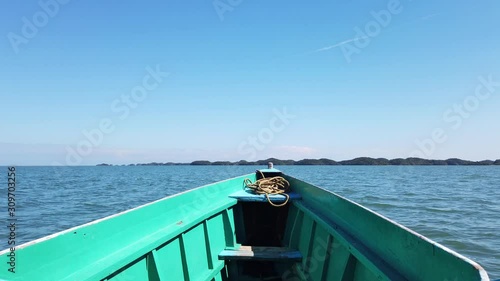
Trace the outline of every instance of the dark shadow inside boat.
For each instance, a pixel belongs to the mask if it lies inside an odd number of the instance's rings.
[[[235,223],[236,239],[237,243],[245,246],[266,247],[283,247],[282,243],[288,216],[289,208],[289,204],[282,207],[275,207],[269,204],[258,202],[239,202],[235,208],[234,217],[235,215]],[[238,272],[232,273],[238,275],[238,280],[282,280],[277,270],[277,263],[283,263],[279,261],[240,261],[235,264],[237,268]]]

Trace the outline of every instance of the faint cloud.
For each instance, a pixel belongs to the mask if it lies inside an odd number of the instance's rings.
[[[333,45],[321,48],[314,51],[313,53],[326,51],[349,43],[354,42],[365,39],[367,39],[367,37],[366,36],[362,36],[360,37],[352,38],[338,43]]]
[[[429,20],[429,19],[437,16],[441,14],[442,13],[432,13],[434,14],[429,14],[421,17],[420,19],[423,20]]]
[[[293,159],[297,160],[307,158],[313,158],[319,156],[319,151],[311,147],[304,146],[282,145],[278,145],[274,146],[269,146],[259,152],[258,156],[252,159],[248,158],[243,159],[249,161],[261,160],[270,158],[287,159]],[[241,158],[240,154],[233,156],[233,158]]]
[[[103,152],[107,153],[109,156],[113,156],[117,158],[128,158],[132,156],[136,156],[141,155],[141,152],[136,150],[128,149],[103,149],[102,153]]]
[[[386,29],[392,23],[393,17],[404,11],[403,5],[398,1],[389,0],[389,2],[385,8],[377,11],[375,10],[370,11],[371,19],[361,26],[355,26],[353,29],[355,33],[352,39],[345,40],[334,45],[321,48],[316,51],[317,52],[329,50],[338,47],[340,47],[345,58],[348,63],[352,61],[351,57],[355,54],[360,54],[363,49],[370,45],[372,39],[380,35],[384,29]]]
[[[333,45],[327,46],[308,53],[309,54],[327,51],[335,48],[340,47],[348,63],[351,62],[351,56],[354,54],[358,54],[366,47],[370,44],[371,40],[380,34],[382,30],[387,31],[392,29],[395,27],[389,28],[388,27],[391,23],[394,16],[400,14],[403,10],[403,6],[400,4],[396,6],[392,6],[380,11],[371,11],[372,19],[363,26],[358,26],[354,28],[355,33],[356,33],[354,37],[337,43]],[[441,13],[432,13],[416,18],[409,22],[400,25],[400,26],[417,22],[425,21],[437,16],[441,15]]]
[[[274,148],[276,150],[283,153],[287,153],[303,155],[309,155],[314,153],[318,151],[317,150],[313,148],[305,146],[279,146]]]
[[[280,146],[275,146],[269,149],[266,154],[270,157],[275,157],[281,159],[296,159],[313,158],[319,156],[320,153],[315,149],[311,147],[307,146],[287,145],[278,145]]]
[[[274,115],[269,121],[267,126],[262,127],[257,134],[253,134],[249,136],[239,144],[237,150],[240,156],[252,161],[257,159],[259,152],[266,150],[268,144],[274,141],[276,135],[284,131],[288,127],[291,122],[296,116],[289,113],[287,107],[284,107],[280,110],[274,107],[273,111]]]

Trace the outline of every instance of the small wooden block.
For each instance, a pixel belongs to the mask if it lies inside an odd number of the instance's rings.
[[[280,247],[264,247],[246,246],[242,246],[238,249],[234,250],[224,250],[219,253],[219,260],[249,260],[272,261],[302,261],[302,255],[300,251],[288,248]]]

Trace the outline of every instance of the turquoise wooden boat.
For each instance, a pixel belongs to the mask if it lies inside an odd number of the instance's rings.
[[[405,227],[345,198],[270,168],[257,173],[222,181],[159,200],[133,209],[24,244],[16,249],[15,274],[5,269],[0,272],[0,280],[47,281],[65,280],[152,281],[291,280],[337,281],[356,280],[405,280],[440,281],[489,280],[487,273],[475,262]],[[264,194],[254,194],[245,189],[245,178],[254,182],[263,176],[267,178],[282,176],[290,183],[289,202],[282,207],[273,207]],[[284,203],[284,195],[270,195],[269,200],[276,205]],[[9,260],[9,249],[0,252],[4,268]]]

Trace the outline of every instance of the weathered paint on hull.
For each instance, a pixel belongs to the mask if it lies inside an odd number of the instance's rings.
[[[175,280],[248,280],[236,276],[236,263],[220,259],[219,255],[224,249],[239,249],[238,237],[242,216],[236,213],[242,209],[238,200],[229,196],[242,189],[244,178],[256,179],[256,174],[251,174],[206,186],[164,199],[100,220],[31,242],[19,247],[16,252],[17,265],[15,275],[5,270],[0,273],[0,280],[46,281],[63,280],[121,280],[152,280],[156,281]],[[489,280],[485,271],[474,262],[412,231],[338,195],[286,175],[293,191],[302,197],[290,203],[281,247],[300,250],[302,261],[277,262],[275,268],[282,280],[424,280],[428,281]],[[2,251],[0,255],[5,259],[9,251]]]

